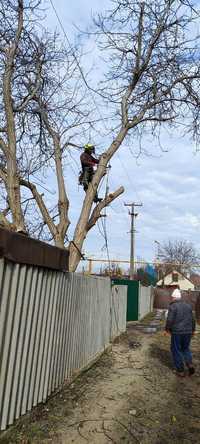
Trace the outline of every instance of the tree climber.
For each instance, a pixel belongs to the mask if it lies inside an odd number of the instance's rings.
[[[85,146],[84,144],[84,151],[81,155],[80,158],[82,169],[82,170],[79,176],[79,183],[84,186],[83,187],[85,192],[87,192],[88,187],[90,182],[91,182],[95,172],[94,170],[94,166],[98,164],[99,160],[95,158],[92,154],[95,154],[95,149],[94,145],[90,144],[86,144]],[[102,199],[98,197],[97,191],[94,198],[94,202],[97,203],[101,201],[102,201]]]

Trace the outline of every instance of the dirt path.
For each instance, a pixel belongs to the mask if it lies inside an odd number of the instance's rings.
[[[200,380],[198,370],[200,363],[199,345],[200,337],[198,333],[193,340],[192,345],[197,372],[193,377],[181,379],[174,375],[172,371],[169,350],[169,338],[164,337],[161,331],[154,334],[144,333],[142,329],[130,326],[126,335],[113,345],[112,352],[104,355],[94,367],[77,379],[75,383],[50,400],[47,404],[36,409],[30,414],[20,420],[6,432],[0,435],[0,443],[5,444],[19,443],[28,444],[85,444],[105,444],[109,443],[122,444],[136,443],[147,444],[172,444],[200,443]]]

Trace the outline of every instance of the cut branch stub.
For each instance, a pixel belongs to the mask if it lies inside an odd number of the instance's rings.
[[[87,227],[87,231],[88,231],[94,226],[101,215],[101,210],[107,206],[120,195],[124,192],[124,187],[122,186],[113,193],[108,194],[94,209],[88,222]]]

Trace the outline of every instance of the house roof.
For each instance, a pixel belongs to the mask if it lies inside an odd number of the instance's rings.
[[[185,279],[194,285],[195,285],[192,280],[179,271],[177,270],[173,270],[169,272],[168,272],[164,275],[162,279],[159,279],[158,283],[157,281],[157,285],[162,285],[163,280],[168,276],[172,275],[172,279],[173,277],[173,273],[179,273],[177,274],[184,277],[184,279]],[[179,282],[175,281],[172,280],[168,285],[172,286],[176,286],[178,283]]]

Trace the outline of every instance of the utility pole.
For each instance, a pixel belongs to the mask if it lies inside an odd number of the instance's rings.
[[[134,260],[135,252],[135,222],[134,224],[136,216],[137,218],[138,213],[135,213],[135,207],[141,207],[142,205],[142,203],[139,204],[134,202],[130,204],[123,204],[126,206],[131,207],[131,211],[129,211],[129,215],[131,216],[131,229],[130,234],[131,234],[130,253],[130,280],[133,280],[134,278],[135,264],[135,258]]]

